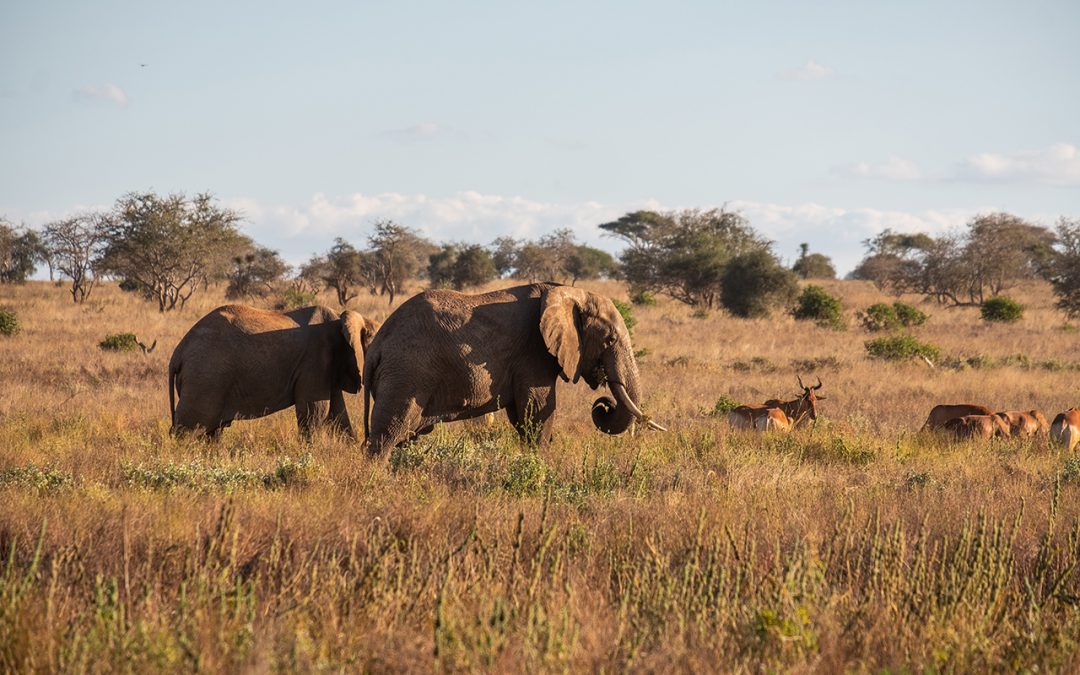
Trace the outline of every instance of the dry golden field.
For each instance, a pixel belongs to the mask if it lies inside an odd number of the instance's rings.
[[[368,459],[356,443],[323,434],[301,443],[291,411],[231,426],[218,444],[172,439],[169,435],[166,365],[173,347],[198,318],[222,301],[218,289],[196,296],[185,310],[164,315],[111,284],[96,289],[86,305],[73,305],[66,289],[40,282],[0,288],[0,309],[16,310],[24,330],[0,345],[0,671],[656,671],[1080,671],[1080,460],[1040,441],[957,442],[916,432],[935,402],[977,402],[998,409],[1040,408],[1052,415],[1080,402],[1080,332],[1065,325],[1045,286],[1024,287],[1014,293],[1028,308],[1018,325],[985,325],[975,310],[918,305],[932,317],[915,334],[941,347],[954,365],[872,362],[862,346],[872,336],[854,324],[840,333],[786,317],[749,322],[714,313],[702,319],[672,300],[634,309],[647,412],[671,431],[607,438],[590,424],[588,387],[561,384],[555,442],[539,451],[520,446],[505,419],[442,426],[421,441],[380,460]],[[734,434],[712,409],[721,395],[748,402],[796,393],[795,373],[824,381],[818,425],[789,435]],[[131,331],[159,345],[152,354],[102,352],[97,345],[107,334]],[[849,313],[885,298],[867,283],[828,282]],[[362,296],[354,305],[379,320],[389,313],[384,299]],[[625,298],[621,285],[597,282],[586,287]],[[348,397],[353,423],[359,426],[362,398]]]

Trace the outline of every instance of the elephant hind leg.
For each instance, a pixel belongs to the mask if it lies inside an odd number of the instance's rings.
[[[205,398],[196,400],[194,394],[190,394],[186,397],[182,395],[176,407],[172,430],[173,434],[190,433],[206,437],[211,440],[216,440],[222,429],[231,423],[232,419],[222,419],[221,407],[217,402]]]

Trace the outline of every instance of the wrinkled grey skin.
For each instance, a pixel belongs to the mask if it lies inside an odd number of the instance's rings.
[[[523,439],[543,444],[549,441],[556,404],[556,381],[559,376],[576,383],[581,378],[593,389],[608,383],[616,400],[605,396],[593,403],[592,418],[598,429],[610,434],[622,433],[637,419],[645,419],[640,410],[642,391],[627,328],[611,300],[579,289],[550,283],[520,286],[473,296],[446,290],[430,290],[406,301],[386,320],[368,350],[365,372],[365,423],[370,407],[369,452],[375,456],[431,429],[435,423],[468,419],[502,409]]]
[[[169,365],[169,393],[173,432],[189,431],[215,438],[236,419],[261,417],[294,405],[300,433],[307,438],[315,426],[327,422],[336,430],[355,438],[344,403],[343,392],[357,393],[361,385],[365,352],[378,326],[353,310],[339,313],[324,306],[307,307],[285,313],[238,305],[220,306],[198,321],[177,345]]]

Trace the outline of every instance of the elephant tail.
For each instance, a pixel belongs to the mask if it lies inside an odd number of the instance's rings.
[[[372,391],[376,383],[376,373],[379,360],[378,355],[372,355],[367,361],[364,368],[363,379],[364,400],[363,421],[365,443],[370,443],[370,414],[372,395]]]
[[[175,427],[175,381],[177,372],[179,368],[170,363],[168,377],[169,402],[170,412],[170,419],[172,427]]]
[[[365,443],[370,437],[370,403],[371,397],[370,392],[371,386],[364,386],[364,407],[363,416]]]

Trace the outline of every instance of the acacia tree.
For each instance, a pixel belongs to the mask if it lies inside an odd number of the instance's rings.
[[[896,294],[919,293],[935,299],[942,304],[957,306],[978,306],[988,297],[1001,294],[1020,280],[1045,275],[1053,257],[1054,233],[1005,212],[978,216],[970,221],[966,232],[935,237],[923,233],[901,234],[886,230],[874,238],[864,241],[868,254],[853,273],[852,277],[872,280],[880,288],[890,290]]]
[[[35,272],[37,261],[50,263],[50,278],[52,278],[52,269],[47,250],[37,232],[24,228],[17,229],[6,222],[0,220],[0,283],[22,283]]]
[[[307,278],[318,278],[325,287],[334,290],[339,305],[344,307],[358,295],[357,285],[361,282],[360,265],[360,254],[353,246],[341,238],[336,238],[334,244],[325,256],[314,257],[301,268],[301,276]]]
[[[1059,220],[1057,228],[1058,241],[1056,253],[1051,263],[1049,277],[1057,300],[1056,306],[1070,318],[1080,317],[1080,219],[1067,219],[1063,217]]]
[[[106,240],[106,228],[104,218],[98,214],[88,214],[52,222],[46,225],[43,230],[43,241],[53,265],[61,275],[71,280],[70,292],[74,303],[82,303],[89,297],[98,278],[101,256]]]
[[[720,209],[704,210],[689,209],[663,213],[640,211],[628,213],[616,221],[600,224],[600,228],[624,241],[628,247],[620,254],[621,272],[633,292],[649,291],[662,293],[687,304],[712,308],[719,303],[726,266],[735,257],[755,251],[767,251],[770,243],[758,235],[741,214]]]
[[[368,241],[372,257],[374,276],[378,284],[380,293],[389,296],[389,304],[393,304],[394,297],[402,291],[406,282],[427,266],[431,254],[436,251],[436,247],[412,229],[389,220],[384,220],[376,223]]]
[[[483,246],[472,244],[462,248],[456,258],[453,269],[452,280],[453,287],[459,290],[469,287],[482,285],[494,279],[497,275],[497,271],[491,255]]]
[[[615,278],[618,273],[618,267],[612,255],[605,251],[582,244],[576,246],[564,262],[564,270],[569,276],[571,280],[571,285],[576,285],[576,281],[601,278]]]
[[[836,275],[835,269],[830,258],[822,253],[809,253],[809,247],[808,243],[801,243],[800,248],[800,255],[791,269],[802,279],[834,279]]]
[[[277,284],[281,282],[291,268],[283,261],[277,251],[265,247],[252,245],[254,246],[243,254],[234,256],[231,261],[232,266],[227,275],[228,283],[225,294],[227,299],[250,298],[248,299],[265,298],[273,292]]]
[[[515,268],[515,264],[517,252],[522,243],[518,240],[512,237],[504,236],[494,240],[489,247],[491,254],[493,263],[499,276],[503,277],[511,274]]]
[[[106,219],[107,242],[101,265],[107,272],[138,284],[146,296],[156,301],[162,313],[183,306],[197,289],[206,287],[212,279],[224,278],[232,257],[250,245],[250,240],[239,233],[237,227],[240,217],[235,211],[217,206],[211,193],[201,193],[189,198],[181,193],[164,196],[146,192],[128,194],[120,198]]]

